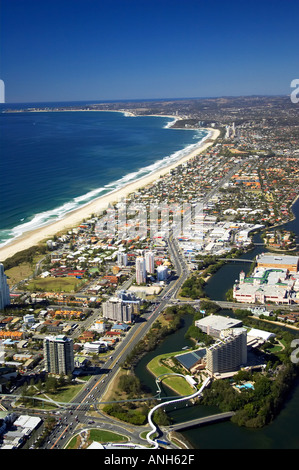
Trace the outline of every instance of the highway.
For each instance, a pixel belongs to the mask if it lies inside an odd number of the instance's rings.
[[[189,273],[187,264],[179,249],[178,243],[174,238],[171,232],[168,242],[169,253],[175,269],[175,275],[167,284],[154,303],[142,317],[141,321],[133,325],[116,349],[107,359],[102,366],[100,373],[90,378],[86,385],[73,400],[68,405],[70,410],[61,409],[58,415],[59,423],[44,446],[45,449],[63,448],[78,428],[95,426],[120,432],[119,429],[122,428],[122,433],[130,429],[132,434],[137,440],[137,428],[126,423],[120,425],[119,421],[103,414],[100,418],[90,418],[87,413],[93,409],[97,408],[99,403],[103,403],[102,399],[106,390],[117,373],[119,363],[124,361],[127,356],[150,329],[158,317],[169,303],[170,298],[175,298],[184,281],[188,278]],[[142,432],[139,426],[138,428],[138,433]]]
[[[156,301],[143,316],[143,321],[135,324],[131,328],[117,348],[109,357],[102,366],[103,373],[98,374],[90,378],[86,385],[76,397],[73,402],[69,404],[72,409],[68,410],[61,410],[59,417],[59,428],[53,432],[45,446],[50,449],[57,448],[63,448],[70,438],[74,435],[74,431],[78,424],[82,427],[89,426],[94,424],[86,412],[96,407],[101,401],[107,387],[109,387],[118,369],[119,361],[123,362],[127,356],[150,329],[156,320],[171,300],[175,299],[182,285],[189,276],[189,272],[188,265],[184,256],[180,250],[178,242],[171,231],[168,240],[168,244],[169,254],[174,267],[175,275],[167,284],[160,295],[157,297]],[[114,429],[118,428],[121,424],[117,421],[104,415],[96,420],[97,425],[103,425],[106,429],[107,423]],[[203,203],[204,205],[231,176],[235,170],[235,168],[219,182],[216,187],[205,196]],[[129,429],[129,426],[125,422],[122,428]],[[191,222],[191,213],[190,220],[184,220],[185,224]]]
[[[250,309],[256,307],[256,304],[248,303],[240,303],[236,302],[224,301],[213,299],[202,299],[207,300],[216,304],[223,309]],[[266,308],[267,310],[272,311],[275,309],[283,310],[292,311],[298,310],[298,304],[278,304],[280,305],[272,304],[263,304],[262,306]],[[192,305],[200,305],[200,299],[196,300],[169,299],[169,304],[184,304],[184,303]]]
[[[148,310],[142,317],[141,321],[133,325],[117,348],[106,360],[102,366],[100,372],[90,378],[86,385],[78,394],[73,401],[68,404],[69,409],[62,408],[56,412],[58,423],[43,448],[47,449],[60,448],[64,448],[69,439],[80,429],[84,429],[95,426],[120,432],[127,435],[131,433],[131,439],[134,435],[134,442],[140,441],[139,434],[143,430],[141,429],[119,421],[98,412],[100,417],[94,418],[90,418],[87,412],[97,408],[99,403],[103,403],[102,400],[107,387],[109,387],[119,368],[119,362],[123,362],[136,345],[150,329],[156,320],[168,304],[175,299],[182,285],[189,276],[189,272],[188,265],[183,254],[181,252],[177,241],[171,230],[168,240],[168,244],[169,254],[174,267],[175,275],[168,282],[162,292]],[[232,175],[228,173],[211,192],[207,194],[203,202],[204,205],[230,177]],[[233,173],[236,169],[229,173]]]
[[[136,345],[146,334],[151,328],[153,324],[169,303],[170,298],[175,298],[182,284],[187,278],[189,273],[187,265],[184,258],[181,254],[177,242],[171,233],[168,241],[169,253],[173,263],[176,275],[169,279],[167,284],[156,300],[143,315],[140,322],[133,325],[114,351],[113,351],[102,365],[99,373],[92,376],[73,401],[67,404],[61,404],[61,408],[54,412],[59,422],[42,448],[48,449],[63,448],[70,438],[82,428],[88,428],[96,426],[115,431],[126,435],[130,434],[130,438],[134,437],[134,442],[140,441],[139,434],[142,430],[141,427],[136,427],[123,423],[99,412],[100,417],[91,419],[87,412],[98,408],[99,403],[103,403],[102,400],[106,390],[109,387],[119,368],[119,363],[123,362]],[[12,395],[7,397],[10,400],[15,398]],[[39,416],[44,417],[44,413],[42,411]],[[144,429],[148,430],[147,426]]]

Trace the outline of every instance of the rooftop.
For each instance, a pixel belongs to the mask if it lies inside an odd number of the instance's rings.
[[[299,262],[299,258],[298,256],[286,255],[274,255],[266,253],[262,254],[257,257],[257,262],[260,263],[276,264],[289,265],[297,265]]]
[[[182,364],[182,365],[188,369],[192,368],[196,363],[206,355],[206,349],[200,349],[192,351],[186,353],[180,354],[174,357]]]
[[[209,326],[215,329],[220,330],[232,328],[239,326],[243,323],[239,320],[236,320],[232,318],[220,316],[221,315],[210,315],[196,321],[196,326],[200,327],[201,326]]]

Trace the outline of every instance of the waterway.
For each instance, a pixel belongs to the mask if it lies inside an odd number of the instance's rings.
[[[233,287],[234,281],[239,279],[239,273],[243,270],[247,276],[251,266],[251,263],[247,262],[242,263],[238,261],[234,262],[227,263],[220,268],[211,278],[207,283],[205,287],[205,291],[207,295],[210,299],[217,300],[226,300],[226,294],[229,289]],[[249,252],[245,253],[238,258],[240,259],[250,259],[254,260],[257,255],[266,251],[264,246],[255,246],[255,248]],[[261,243],[262,241],[259,233],[254,235],[253,240],[256,243]]]
[[[182,432],[183,436],[190,442],[194,449],[299,449],[299,433],[298,429],[299,415],[299,377],[298,382],[291,393],[287,402],[274,422],[261,429],[251,429],[243,428],[233,424],[229,421],[194,428]],[[184,316],[184,326],[168,337],[153,351],[145,356],[138,364],[135,371],[140,380],[155,394],[157,389],[154,378],[148,371],[146,367],[150,360],[157,355],[181,350],[184,346],[192,344],[183,337],[192,322],[192,316]],[[206,288],[207,295],[211,298],[217,300],[225,300],[225,292],[232,287],[242,269],[246,274],[250,268],[250,263],[234,263],[225,264],[211,279]],[[177,404],[176,409],[166,408],[167,413],[175,423],[209,415],[218,412],[218,409],[201,405],[192,406],[189,402],[181,405]],[[296,232],[298,243],[299,233],[299,199],[292,208],[297,219],[283,226],[288,230]],[[253,259],[258,254],[266,250],[261,246],[257,246],[249,253],[242,257],[246,259]],[[168,396],[174,396],[173,392],[166,387],[163,392]],[[260,241],[259,233],[253,238],[256,243]],[[228,310],[219,313],[226,314],[232,313]]]

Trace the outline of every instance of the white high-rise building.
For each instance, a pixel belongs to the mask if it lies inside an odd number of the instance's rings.
[[[10,305],[10,297],[9,288],[6,275],[4,273],[4,267],[2,263],[0,263],[0,309],[3,309],[5,306]]]
[[[61,373],[66,375],[73,372],[74,368],[74,361],[73,340],[70,338],[63,335],[58,335],[56,336],[49,336],[44,339],[44,353],[45,367],[46,371],[52,373],[57,374],[61,374]]]
[[[128,258],[127,253],[119,251],[117,254],[117,264],[119,267],[123,266],[127,266],[128,262]]]
[[[168,274],[168,267],[166,266],[160,265],[162,266],[158,266],[157,271],[157,280],[159,281],[163,281],[167,280]]]
[[[103,317],[111,320],[123,322],[132,322],[132,316],[134,312],[134,302],[125,302],[120,299],[115,297],[111,297],[108,301],[103,303],[102,305]]]
[[[146,283],[147,276],[146,275],[146,265],[145,258],[141,256],[138,256],[136,259],[136,281],[138,285]]]
[[[212,374],[229,372],[238,370],[241,366],[245,366],[247,362],[247,335],[246,330],[238,329],[232,329],[230,334],[217,342],[208,348],[206,356],[207,362],[207,370]]]
[[[154,272],[155,267],[154,262],[154,253],[151,251],[147,251],[145,254],[146,269],[147,273],[153,274]]]

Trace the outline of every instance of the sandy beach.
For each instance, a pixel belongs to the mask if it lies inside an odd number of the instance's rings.
[[[23,234],[10,243],[0,249],[0,263],[18,252],[29,248],[43,241],[49,240],[55,235],[66,231],[79,225],[84,219],[88,219],[92,214],[96,214],[106,209],[110,203],[121,200],[138,189],[146,186],[154,182],[161,176],[166,174],[172,169],[205,151],[219,135],[219,130],[211,128],[207,129],[210,133],[209,137],[202,144],[202,145],[185,156],[181,159],[149,175],[139,179],[115,191],[94,200],[83,207],[70,213],[62,219],[45,226],[32,231],[28,231]]]

